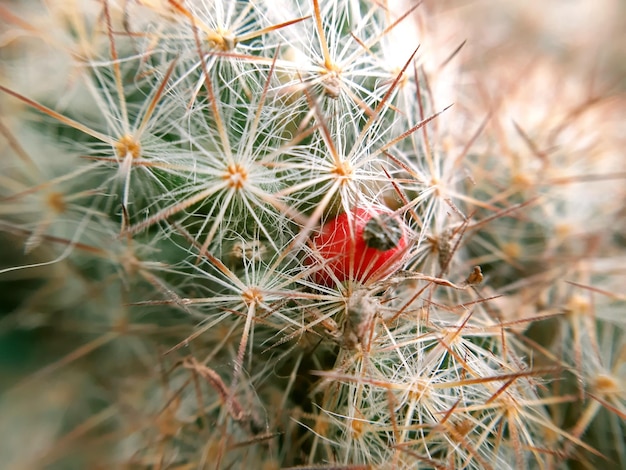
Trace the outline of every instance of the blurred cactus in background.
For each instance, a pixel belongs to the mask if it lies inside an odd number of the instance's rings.
[[[0,311],[0,457],[9,469],[149,468],[154,469],[302,468],[350,469],[494,469],[626,467],[626,269],[626,103],[624,95],[623,2],[497,2],[334,0],[31,0],[0,5]]]

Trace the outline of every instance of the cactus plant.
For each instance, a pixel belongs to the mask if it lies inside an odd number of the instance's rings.
[[[3,375],[0,453],[9,468],[359,468],[558,468],[626,465],[626,354],[620,260],[624,260],[624,97],[608,84],[588,81],[564,53],[543,50],[530,66],[517,42],[501,40],[495,27],[482,37],[482,6],[474,5],[461,15],[452,2],[184,0],[92,0],[80,2],[36,1],[1,6],[0,135],[3,142],[0,208],[2,318],[0,324]],[[514,49],[512,54],[490,54],[498,40]],[[497,5],[490,14],[506,14],[506,2]],[[575,43],[576,51],[584,58],[590,47]]]

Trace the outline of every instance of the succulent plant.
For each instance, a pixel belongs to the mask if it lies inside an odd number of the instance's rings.
[[[626,356],[623,275],[625,228],[624,90],[579,72],[594,45],[570,43],[551,51],[538,44],[527,50],[524,32],[503,33],[508,2],[458,9],[457,2],[338,0],[90,0],[82,2],[37,0],[1,6],[0,139],[3,143],[0,180],[0,262],[2,383],[0,455],[10,468],[220,468],[383,469],[619,468],[626,464]],[[621,8],[605,0],[607,22]],[[607,78],[622,73],[602,63]]]

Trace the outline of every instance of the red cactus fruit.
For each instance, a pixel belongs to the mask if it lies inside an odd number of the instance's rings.
[[[326,223],[319,234],[312,239],[312,244],[318,255],[317,260],[324,265],[313,274],[313,280],[318,284],[328,286],[348,280],[364,282],[370,279],[379,279],[389,274],[399,266],[406,252],[406,227],[403,221],[387,208],[370,207],[368,208],[356,208],[348,213],[343,213]]]

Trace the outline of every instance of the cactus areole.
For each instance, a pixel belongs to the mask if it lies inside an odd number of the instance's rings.
[[[313,279],[316,283],[327,286],[350,280],[364,282],[371,278],[379,279],[389,274],[399,266],[406,251],[406,230],[404,222],[387,208],[371,207],[369,208],[356,208],[348,213],[343,213],[326,223],[318,234],[312,240],[312,244],[318,255],[316,260],[323,265],[313,274]]]

